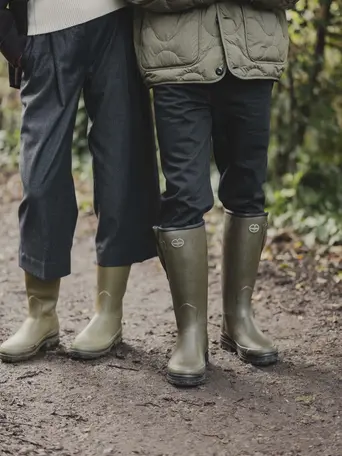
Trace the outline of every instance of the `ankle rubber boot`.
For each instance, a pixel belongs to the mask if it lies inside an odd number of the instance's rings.
[[[278,350],[268,338],[258,328],[254,319],[252,307],[252,295],[255,284],[261,253],[266,240],[267,224],[267,214],[256,216],[238,216],[226,211],[225,216],[223,246],[222,280],[223,300],[223,316],[221,338],[222,348],[231,351],[236,352],[242,361],[255,365],[264,366],[278,362]]]
[[[204,224],[177,230],[169,229],[155,228],[159,254],[163,265],[166,271],[171,291],[178,332],[176,346],[168,365],[167,372],[167,380],[172,384],[178,386],[195,386],[204,383],[206,376],[206,368],[208,357],[207,314],[208,286],[208,266],[206,234]]]
[[[59,293],[60,283],[60,279],[47,281],[39,279],[25,272],[25,279],[28,301],[29,315],[18,331],[0,346],[0,359],[5,362],[18,362],[27,360],[35,356],[39,351],[46,350],[56,347],[59,343],[59,324],[56,309]]]
[[[130,266],[124,267],[104,267],[98,266],[97,271],[97,289],[96,312],[92,319],[86,327],[75,339],[72,345],[70,352],[71,357],[78,359],[83,359],[87,360],[99,358],[107,354],[119,344],[122,340],[122,326],[123,304],[123,298],[126,291],[128,279],[130,271]]]

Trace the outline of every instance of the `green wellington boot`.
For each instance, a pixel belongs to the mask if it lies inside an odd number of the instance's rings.
[[[241,360],[255,365],[264,366],[278,362],[278,350],[272,343],[259,329],[254,321],[251,301],[262,250],[266,239],[267,225],[267,215],[255,216],[236,216],[226,211],[224,228],[223,249],[222,282],[223,296],[223,315],[221,339],[222,348],[236,352]]]
[[[167,378],[170,383],[179,386],[194,386],[202,384],[205,380],[208,354],[207,317],[208,282],[208,266],[206,234],[204,224],[186,229],[171,230],[155,228],[160,257],[167,274],[171,291],[178,332],[176,347],[167,367]]]
[[[40,351],[52,348],[59,344],[59,324],[56,309],[59,293],[60,283],[60,279],[47,281],[41,280],[25,272],[25,278],[28,301],[29,313],[28,317],[17,332],[0,346],[0,359],[5,362],[18,362],[30,359]]]
[[[87,360],[99,358],[107,354],[121,342],[122,338],[123,297],[126,291],[127,283],[130,271],[130,266],[124,267],[104,267],[98,266],[97,273],[97,288],[98,286],[96,305],[96,311],[95,315],[86,327],[75,339],[70,350],[71,357],[78,359],[83,359]]]

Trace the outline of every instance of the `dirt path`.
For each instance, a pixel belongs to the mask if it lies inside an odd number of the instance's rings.
[[[241,364],[233,355],[222,352],[219,346],[220,296],[219,269],[215,266],[219,252],[218,242],[213,237],[211,250],[210,297],[210,321],[211,361],[208,383],[203,387],[189,391],[177,390],[166,383],[164,374],[169,353],[175,339],[173,315],[167,283],[158,262],[154,260],[134,267],[125,301],[124,343],[117,355],[97,362],[84,363],[71,361],[65,354],[63,347],[33,362],[20,365],[0,365],[0,455],[82,455],[131,455],[276,456],[281,455],[342,456],[342,349],[341,339],[342,305],[341,288],[331,280],[332,274],[317,274],[313,263],[304,260],[288,261],[285,253],[282,260],[263,262],[255,297],[256,312],[261,325],[279,344],[283,359],[277,367],[259,369]],[[63,281],[59,309],[63,345],[67,348],[77,331],[84,327],[92,313],[93,298],[95,285],[93,236],[94,220],[90,217],[81,217],[73,254],[73,275]],[[24,315],[25,298],[21,271],[17,267],[17,203],[11,202],[0,207],[0,340],[6,338],[20,323]]]

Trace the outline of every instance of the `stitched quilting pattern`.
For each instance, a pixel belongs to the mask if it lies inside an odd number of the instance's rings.
[[[288,45],[287,24],[284,12],[261,11],[248,6],[242,6],[232,2],[225,2],[205,8],[191,10],[183,13],[162,14],[145,11],[136,20],[135,35],[138,58],[143,76],[149,85],[171,82],[210,82],[218,79],[217,69],[226,63],[233,74],[244,79],[266,78],[277,79],[281,76],[287,56]]]

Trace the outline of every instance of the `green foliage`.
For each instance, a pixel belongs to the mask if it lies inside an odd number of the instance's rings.
[[[306,244],[311,245],[318,241],[332,245],[342,242],[342,236],[341,230],[342,222],[342,202],[341,193],[336,191],[339,185],[340,176],[338,175],[335,167],[328,167],[325,171],[318,169],[316,174],[313,168],[306,172],[299,172],[295,174],[285,174],[282,179],[283,184],[276,189],[270,184],[267,185],[266,189],[271,215],[271,223],[278,228],[289,226],[296,231],[306,235]]]
[[[80,172],[85,170],[89,168],[90,160],[88,145],[87,136],[89,125],[89,121],[85,106],[83,97],[80,98],[79,106],[74,133],[73,142],[73,168]]]
[[[342,242],[342,187],[341,183],[342,161],[342,3],[334,0],[309,0],[299,3],[296,11],[289,13],[290,48],[288,68],[280,83],[275,86],[272,122],[272,132],[270,152],[269,180],[267,187],[268,201],[275,225],[290,225],[320,241],[333,243]]]

